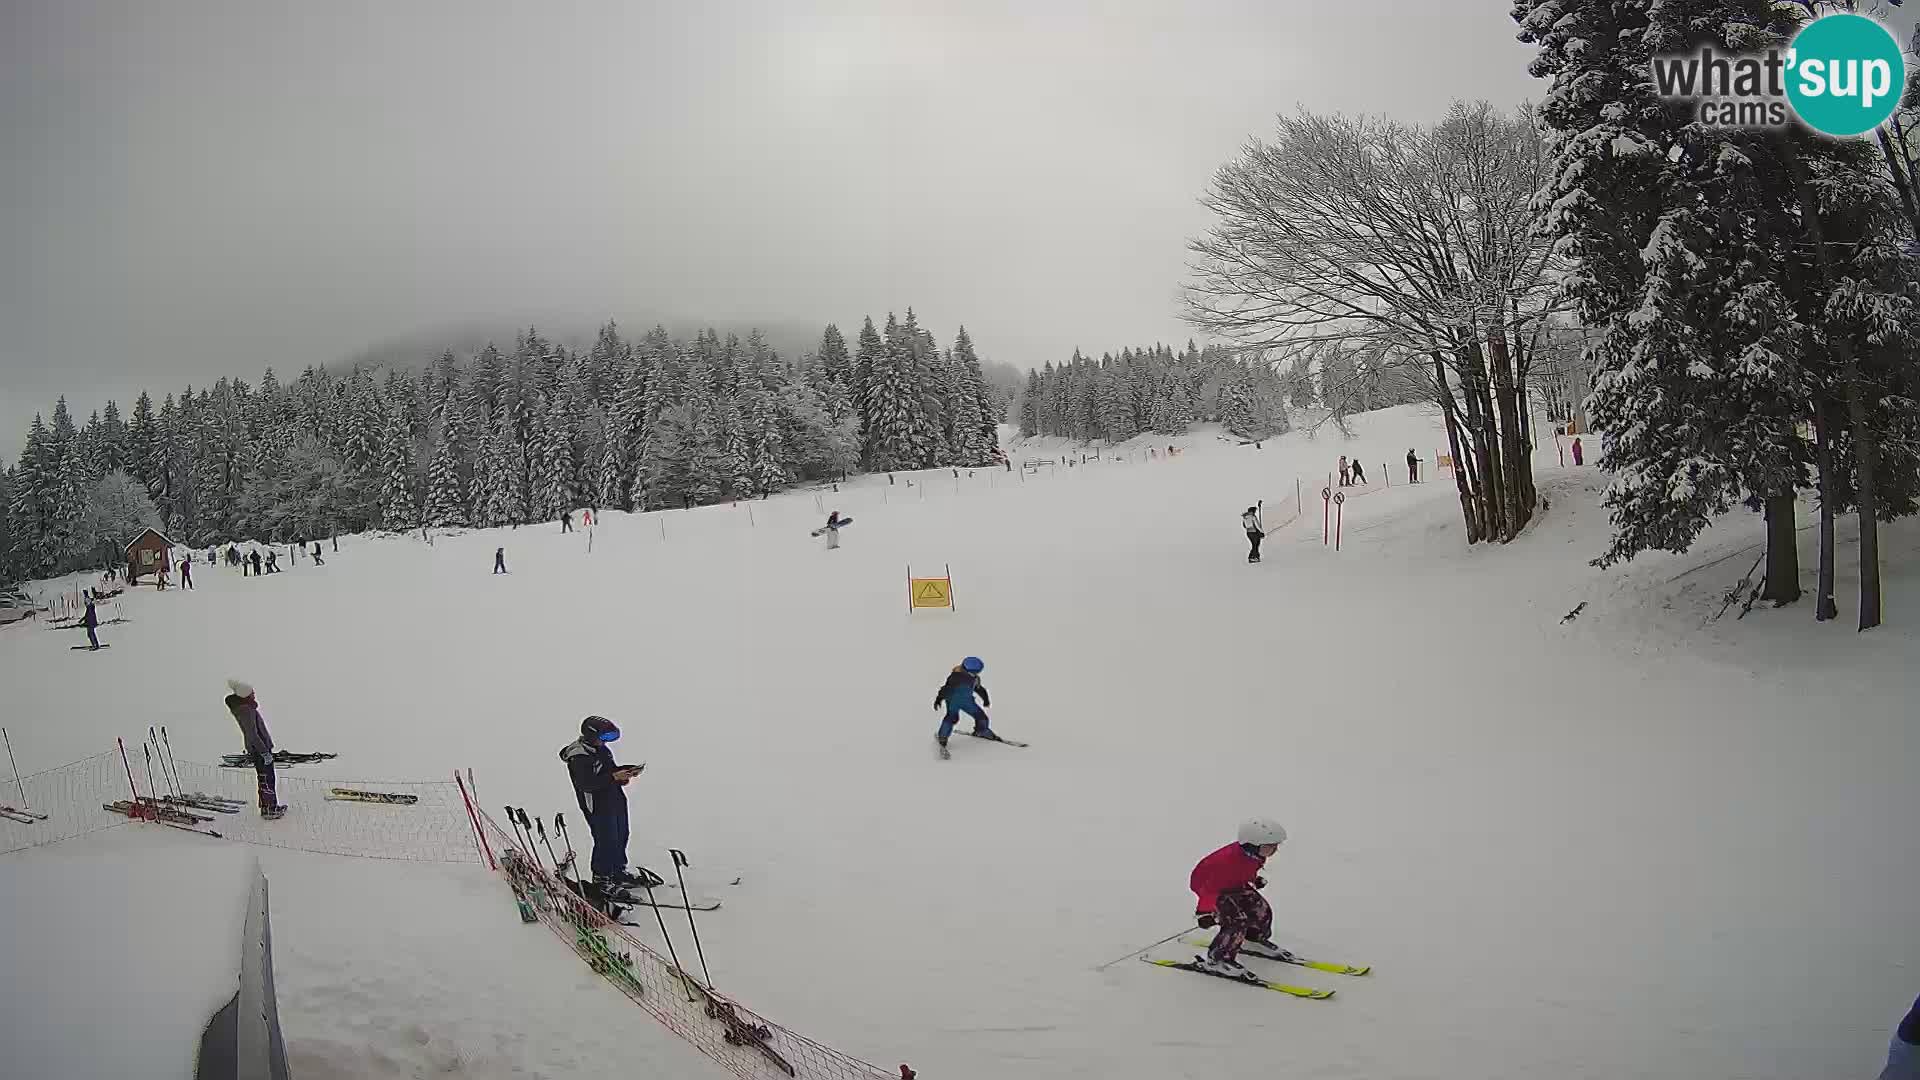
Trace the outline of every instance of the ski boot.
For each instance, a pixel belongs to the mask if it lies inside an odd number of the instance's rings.
[[[1247,939],[1241,946],[1242,951],[1259,957],[1287,963],[1297,962],[1297,958],[1289,951],[1274,944],[1270,939],[1264,940]]]
[[[969,736],[985,739],[991,741],[1004,741],[997,734],[990,729],[976,728],[968,732]]]
[[[284,817],[287,811],[286,805],[277,805],[275,806],[262,808],[260,812],[261,817],[266,820],[277,820]]]
[[[1234,961],[1216,959],[1203,953],[1195,958],[1194,967],[1203,973],[1246,981],[1258,981],[1258,976],[1248,969]]]

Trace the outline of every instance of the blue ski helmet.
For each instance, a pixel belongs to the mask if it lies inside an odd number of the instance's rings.
[[[587,717],[582,723],[581,730],[583,736],[594,738],[602,742],[610,742],[616,740],[620,737],[619,729],[612,721],[604,717],[596,715]]]
[[[961,667],[969,673],[977,674],[984,670],[984,662],[976,656],[969,656],[963,660]]]

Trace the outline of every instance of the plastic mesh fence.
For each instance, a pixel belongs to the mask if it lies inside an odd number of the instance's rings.
[[[843,1053],[764,1019],[734,1000],[705,987],[696,976],[685,974],[591,906],[550,872],[540,857],[521,848],[514,836],[481,812],[479,824],[524,915],[533,915],[579,955],[594,970],[662,1024],[743,1080],[772,1080],[781,1076],[798,1080],[884,1080],[901,1075]]]
[[[358,857],[461,863],[479,858],[472,829],[456,784],[449,781],[352,781],[292,775],[293,769],[276,769],[276,794],[289,813],[275,821],[260,817],[256,771],[168,760],[138,744],[128,747],[125,765],[117,749],[46,771],[0,782],[0,854],[128,824],[132,819],[107,807],[129,805],[136,790],[143,804],[159,809],[167,826],[217,834],[221,838],[273,847]],[[340,792],[363,792],[393,797],[391,801],[372,801]]]
[[[16,779],[11,777],[0,783],[0,854],[71,838],[129,823],[127,818],[102,810],[103,803],[128,798],[128,777],[117,752],[108,752]]]
[[[265,846],[357,857],[439,862],[464,862],[478,859],[463,799],[452,781],[339,780],[307,776],[303,771],[322,767],[314,764],[275,770],[277,799],[289,812],[278,820],[263,819],[258,812],[257,775],[251,767],[236,768],[175,761],[178,789],[190,799],[196,792],[239,801],[236,813],[226,813],[189,805],[175,808],[210,820],[199,823],[227,838]],[[355,792],[399,797],[393,802],[369,801]],[[165,794],[168,784],[156,772],[156,782]],[[146,777],[139,777],[144,792]]]

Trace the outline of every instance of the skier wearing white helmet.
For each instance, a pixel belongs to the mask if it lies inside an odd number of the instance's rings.
[[[1235,842],[1222,847],[1202,859],[1193,870],[1189,885],[1197,897],[1196,920],[1201,927],[1219,927],[1205,957],[1196,958],[1196,966],[1206,973],[1253,980],[1258,977],[1237,962],[1237,956],[1244,945],[1260,955],[1276,959],[1291,959],[1291,954],[1271,941],[1272,910],[1258,890],[1266,885],[1261,873],[1265,863],[1288,837],[1283,826],[1269,819],[1255,818],[1240,825]]]

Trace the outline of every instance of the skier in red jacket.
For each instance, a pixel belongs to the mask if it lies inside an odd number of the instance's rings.
[[[1287,837],[1284,827],[1268,819],[1252,819],[1239,826],[1237,841],[1211,853],[1194,866],[1189,885],[1197,897],[1196,919],[1201,928],[1219,926],[1206,956],[1196,958],[1196,966],[1206,973],[1250,980],[1257,977],[1236,961],[1243,946],[1258,955],[1286,961],[1293,955],[1271,942],[1272,910],[1258,890],[1266,884],[1259,871]]]

